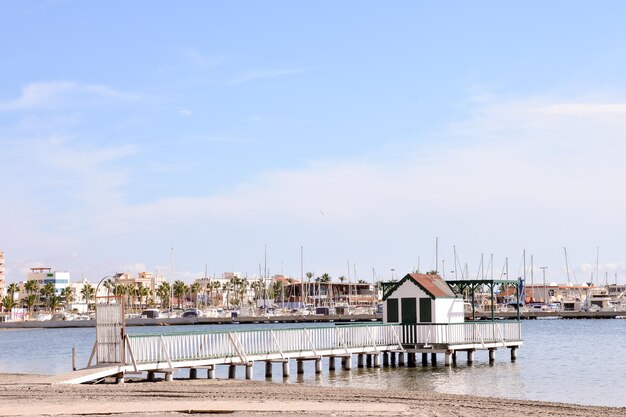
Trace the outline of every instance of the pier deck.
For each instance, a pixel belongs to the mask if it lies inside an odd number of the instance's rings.
[[[252,367],[255,362],[266,362],[266,376],[271,376],[271,363],[282,362],[283,377],[289,377],[289,361],[296,360],[298,373],[304,373],[303,361],[315,361],[315,373],[321,373],[322,358],[327,356],[330,371],[335,369],[335,359],[341,360],[341,368],[348,370],[352,368],[352,356],[356,354],[359,366],[364,366],[364,358],[369,366],[379,367],[382,354],[383,365],[397,362],[403,364],[405,355],[409,366],[415,363],[415,353],[431,354],[431,360],[436,363],[436,353],[444,353],[446,366],[456,361],[456,351],[468,351],[468,362],[472,362],[474,350],[489,350],[491,361],[496,348],[510,348],[512,360],[516,350],[522,343],[520,322],[499,322],[400,325],[394,324],[346,325],[308,328],[274,329],[222,332],[190,332],[124,336],[122,363],[88,368],[65,375],[58,380],[62,383],[82,383],[101,379],[108,376],[118,376],[118,382],[123,382],[123,376],[127,373],[147,372],[148,379],[154,379],[154,373],[165,373],[165,380],[171,380],[174,370],[182,368],[189,369],[191,378],[197,377],[197,369],[207,369],[207,378],[215,378],[215,366],[220,365],[229,365],[229,376],[234,377],[236,366],[246,366],[246,379],[252,378]]]

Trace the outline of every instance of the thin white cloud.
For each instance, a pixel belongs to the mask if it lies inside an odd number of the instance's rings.
[[[195,66],[202,68],[212,68],[218,65],[224,61],[224,57],[214,57],[206,55],[193,48],[187,48],[182,51],[183,57],[190,63]]]
[[[302,74],[308,71],[304,69],[292,68],[286,68],[284,69],[263,69],[251,71],[247,72],[236,77],[227,82],[227,84],[232,85],[239,85],[256,81],[268,79],[275,79],[283,77]]]
[[[23,87],[19,96],[12,100],[0,102],[0,111],[12,111],[46,109],[47,110],[80,105],[92,104],[100,99],[107,99],[124,102],[136,101],[140,98],[138,95],[120,91],[104,85],[96,84],[83,84],[67,81],[56,81],[54,82],[32,83]]]
[[[186,116],[188,117],[193,115],[193,112],[190,110],[185,108],[178,110],[178,113],[184,116]]]
[[[184,139],[184,141],[193,142],[218,143],[230,143],[235,144],[254,143],[259,141],[253,138],[240,137],[234,136],[216,135],[214,136],[202,136],[191,138]]]

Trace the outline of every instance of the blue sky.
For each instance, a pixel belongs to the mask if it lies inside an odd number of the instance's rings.
[[[207,270],[212,273],[233,270],[254,275],[267,243],[270,271],[299,275],[299,246],[305,246],[305,270],[346,276],[348,263],[356,266],[360,278],[389,277],[390,269],[434,268],[434,237],[441,237],[441,258],[452,264],[452,246],[456,244],[461,260],[474,272],[481,253],[494,254],[498,270],[508,256],[518,276],[522,249],[534,254],[553,280],[564,281],[563,245],[570,251],[578,282],[588,280],[595,267],[596,247],[600,247],[602,272],[626,281],[623,246],[623,194],[626,106],[623,70],[626,58],[623,2],[356,2],[78,2],[60,1],[0,1],[0,140],[4,197],[0,201],[0,248],[6,252],[8,281],[22,280],[29,266],[45,265],[95,279],[119,270],[168,272],[173,247],[176,275],[188,281]]]

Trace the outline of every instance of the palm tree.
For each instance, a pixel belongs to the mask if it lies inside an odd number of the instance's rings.
[[[56,311],[61,305],[62,304],[62,300],[59,296],[53,295],[51,296],[50,296],[47,302],[48,306],[50,307],[51,311],[52,312]]]
[[[107,304],[111,303],[110,302],[110,293],[115,291],[115,285],[112,279],[108,278],[110,279],[105,280],[104,285],[107,291]],[[99,294],[96,294],[96,298],[98,295]]]
[[[89,311],[90,300],[94,297],[95,290],[93,286],[91,284],[87,283],[86,282],[81,290],[81,294],[87,305],[87,310]]]
[[[40,291],[46,301],[46,305],[49,305],[49,301],[51,297],[55,296],[56,291],[54,283],[48,282],[43,287]]]
[[[247,278],[242,279],[244,280],[240,280],[239,291],[239,295],[241,300],[240,305],[244,305],[244,297],[246,298],[246,302],[245,304],[249,304],[249,301],[247,297],[249,282]]]
[[[179,280],[176,280],[173,285],[173,290],[174,296],[178,298],[178,304],[179,310],[181,307],[182,299],[187,291],[187,285],[183,282]]]
[[[24,297],[22,301],[24,305],[26,305],[28,309],[29,313],[29,317],[31,317],[33,313],[33,306],[36,305],[39,300],[38,296],[37,294],[33,294],[31,293]]]
[[[64,300],[65,306],[66,311],[69,311],[69,304],[74,301],[74,289],[69,286],[67,286],[61,291],[60,295],[63,300]]]
[[[144,300],[148,300],[147,299],[150,295],[150,289],[147,287],[143,286],[143,284],[139,282],[139,286],[136,290],[136,294],[139,298],[139,304],[140,308],[143,308]]]
[[[38,292],[39,290],[39,285],[38,281],[33,280],[29,280],[25,283],[24,288],[25,286],[25,291],[29,294],[33,294]]]
[[[190,292],[192,296],[192,300],[195,300],[195,304],[197,308],[198,306],[198,296],[201,291],[202,293],[202,286],[200,283],[196,282],[189,287],[190,288]]]
[[[3,307],[6,312],[10,312],[10,310],[16,306],[16,303],[12,296],[12,295],[9,294],[5,296],[0,300],[0,305]]]
[[[165,309],[165,308],[169,308],[170,300],[170,284],[166,282],[162,282],[157,289],[157,296],[160,298],[161,302],[161,307]]]
[[[136,296],[138,295],[137,286],[136,288],[134,284],[129,284],[125,286],[125,294],[127,295],[126,306],[130,308],[132,310],[134,307],[136,303]]]
[[[19,293],[19,285],[15,283],[11,283],[7,288],[7,294],[11,296],[14,300],[15,298],[15,293]]]

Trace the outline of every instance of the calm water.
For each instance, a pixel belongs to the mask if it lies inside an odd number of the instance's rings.
[[[510,363],[509,350],[497,350],[496,364],[489,366],[486,352],[476,352],[474,366],[467,366],[465,354],[459,354],[457,367],[443,367],[441,358],[437,367],[358,369],[354,359],[352,371],[328,372],[326,361],[322,375],[314,375],[313,362],[306,362],[304,377],[296,374],[294,361],[289,383],[410,390],[564,402],[597,405],[626,406],[626,320],[540,320],[523,322],[524,345],[519,349],[517,363]],[[77,346],[79,367],[86,364],[95,336],[95,329],[36,329],[0,331],[0,372],[27,373],[61,373],[71,370],[71,346]],[[177,326],[167,327],[132,327],[127,330],[132,334],[159,333],[164,331],[217,330],[256,328],[261,326],[290,327],[285,324],[270,325]],[[264,363],[258,363],[254,369],[254,379],[264,379]],[[280,364],[275,364],[273,381],[283,384]],[[217,367],[217,378],[226,377],[228,367]],[[238,369],[238,378],[243,378],[243,369]],[[294,324],[300,328],[304,324]]]

